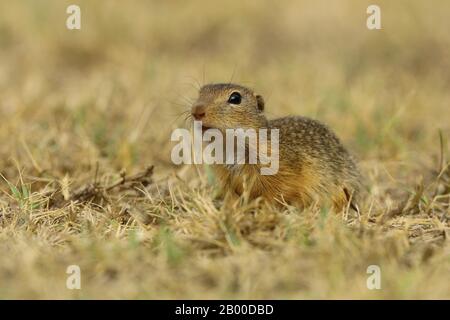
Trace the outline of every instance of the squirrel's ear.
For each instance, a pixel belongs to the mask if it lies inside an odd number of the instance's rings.
[[[256,95],[255,97],[257,102],[257,106],[258,110],[263,111],[264,109],[265,103],[263,97],[260,95]]]

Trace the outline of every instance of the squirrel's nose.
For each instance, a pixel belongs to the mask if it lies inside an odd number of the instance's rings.
[[[201,104],[195,104],[192,108],[191,113],[195,120],[201,120],[206,114],[205,110],[205,106]]]

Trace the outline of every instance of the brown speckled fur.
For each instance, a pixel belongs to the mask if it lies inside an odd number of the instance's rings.
[[[225,191],[233,191],[240,196],[244,191],[244,182],[249,190],[251,198],[261,197],[270,201],[278,200],[303,207],[316,203],[331,202],[335,210],[340,211],[349,204],[348,198],[352,198],[351,207],[357,208],[361,177],[353,159],[340,142],[336,135],[325,125],[315,120],[299,116],[291,116],[268,121],[263,114],[264,104],[262,98],[246,87],[233,84],[210,84],[202,87],[193,108],[197,105],[204,105],[206,114],[202,120],[204,126],[216,128],[223,131],[228,128],[255,128],[279,129],[279,170],[277,174],[265,176],[260,174],[260,165],[247,164],[230,166],[220,165],[212,166]],[[240,92],[243,101],[238,105],[232,105],[227,102],[231,92]]]

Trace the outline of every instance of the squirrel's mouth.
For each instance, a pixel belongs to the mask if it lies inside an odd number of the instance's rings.
[[[206,131],[211,129],[216,130],[222,131],[221,129],[213,124],[212,125],[208,123],[201,123],[201,131],[203,135]],[[200,129],[199,126],[198,129]]]
[[[208,130],[210,129],[214,129],[214,127],[202,125],[202,133],[204,133]]]

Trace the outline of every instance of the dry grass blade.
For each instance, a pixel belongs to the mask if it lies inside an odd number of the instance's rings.
[[[107,199],[105,194],[119,187],[130,188],[137,185],[149,186],[152,182],[152,178],[154,166],[153,165],[146,168],[146,169],[133,175],[127,176],[124,171],[120,173],[120,178],[116,181],[107,185],[103,185],[96,181],[88,183],[79,187],[65,199],[62,197],[57,197],[58,192],[52,191],[53,197],[50,197],[50,207],[63,207],[72,202],[81,203],[91,202],[100,199]]]

